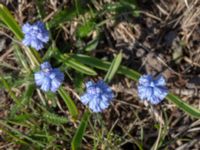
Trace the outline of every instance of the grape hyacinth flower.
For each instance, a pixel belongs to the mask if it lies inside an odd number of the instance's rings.
[[[90,81],[86,83],[86,93],[80,97],[82,103],[89,106],[90,109],[94,112],[101,112],[105,109],[109,107],[110,103],[112,100],[114,96],[114,95],[110,87],[102,80],[101,80],[96,83]]]
[[[64,79],[64,74],[57,68],[52,68],[49,62],[45,62],[43,63],[42,63],[40,67],[41,69],[41,71],[35,73],[34,76],[36,85],[40,87],[43,91],[48,92],[46,91],[56,92],[58,88],[59,88],[62,83]]]
[[[49,35],[48,31],[45,27],[44,23],[40,22],[42,21],[37,21],[37,22],[31,25],[32,24],[27,23],[22,26],[22,31],[24,34],[24,38],[22,42],[22,43],[27,46],[31,46],[31,47],[36,49],[37,51],[43,48],[45,43],[47,43],[49,40]]]
[[[139,97],[143,100],[146,100],[152,104],[157,104],[159,103],[167,96],[168,92],[167,87],[166,89],[166,84],[165,80],[163,76],[160,76],[156,79],[152,79],[154,78],[150,75],[144,75],[140,77],[138,87],[138,93]]]

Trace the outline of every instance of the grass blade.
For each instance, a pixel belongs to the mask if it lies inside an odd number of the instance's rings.
[[[87,126],[90,115],[91,115],[89,111],[87,110],[84,114],[81,120],[81,122],[72,140],[71,145],[71,149],[74,150],[80,149],[81,142]]]
[[[114,59],[110,66],[110,67],[104,79],[106,82],[110,82],[116,73],[119,67],[122,60],[122,53],[120,52]]]
[[[66,55],[65,56],[61,55],[60,56],[60,57],[62,61],[64,64],[65,65],[68,67],[70,67],[82,73],[89,75],[97,75],[97,73],[92,69],[82,64],[76,60]]]
[[[76,15],[76,11],[73,7],[72,9],[66,10],[62,10],[55,14],[55,15],[52,20],[51,19],[48,23],[50,28],[53,28],[59,26],[59,24],[69,21],[71,21]]]
[[[32,96],[35,89],[35,86],[33,84],[29,84],[28,86],[27,84],[26,90],[21,98],[19,98],[19,103],[15,104],[17,105],[12,106],[12,108],[10,114],[11,118],[14,117],[18,116],[17,112],[19,111],[24,107],[30,102]]]
[[[2,4],[0,4],[0,19],[8,26],[10,30],[14,33],[18,40],[21,40],[23,37],[23,35],[21,31],[20,27],[16,21],[10,13],[8,9]]]
[[[106,71],[108,70],[111,64],[110,62],[101,60],[94,57],[89,56],[80,54],[75,54],[77,55],[72,55],[72,59],[73,58],[79,62],[83,64],[85,64],[92,67],[100,69]],[[119,66],[119,70],[118,68],[117,73],[127,76],[127,77],[136,81],[139,79],[140,75],[139,73],[135,71],[124,66]]]
[[[0,120],[0,125],[5,127],[16,134],[20,137],[21,140],[22,138],[27,140],[41,147],[45,147],[45,145],[41,143],[40,142],[35,140],[28,136],[27,136],[24,134],[20,132],[16,129],[7,124],[4,120]]]
[[[18,45],[16,44],[14,45],[16,57],[18,58],[18,60],[23,67],[26,71],[30,72],[30,69],[26,60],[26,59],[22,53]]]
[[[196,118],[200,118],[200,111],[194,107],[193,107],[180,99],[180,98],[176,96],[171,93],[169,93],[166,98],[168,100],[176,104],[176,106],[177,106],[184,111],[190,115]]]
[[[90,20],[84,23],[83,24],[83,25],[78,26],[77,31],[76,29],[76,34],[79,38],[83,38],[88,36],[88,34],[92,32],[94,30],[95,26],[95,22],[92,20]]]
[[[13,92],[12,91],[10,86],[4,78],[3,76],[0,76],[0,80],[3,84],[8,93],[15,103],[19,104],[19,102],[17,98]]]
[[[78,111],[76,106],[71,98],[68,94],[64,89],[65,88],[61,87],[60,88],[58,91],[58,92],[64,101],[68,108],[70,113],[74,119],[76,119],[78,115]]]

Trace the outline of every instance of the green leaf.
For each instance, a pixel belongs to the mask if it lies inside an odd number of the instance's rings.
[[[79,27],[77,29],[76,33],[79,38],[82,38],[87,37],[90,32],[91,34],[91,30],[92,32],[95,26],[95,22],[92,20],[90,20],[84,23],[85,24],[79,25]]]
[[[70,67],[78,71],[88,75],[97,75],[97,73],[92,69],[80,63],[76,60],[66,55],[67,54],[63,55],[61,54],[59,58],[60,58],[60,59],[64,64],[65,65],[68,67]]]
[[[78,111],[76,106],[73,101],[69,95],[64,89],[65,88],[61,87],[60,88],[58,91],[58,92],[64,101],[68,108],[70,113],[74,119],[76,119],[78,115]]]
[[[70,7],[63,9],[65,10],[60,10],[51,18],[53,19],[48,22],[50,28],[53,28],[59,26],[59,24],[65,23],[66,22],[71,21],[77,17],[81,16],[82,18],[82,14],[85,14],[83,13],[88,12],[88,1],[79,0],[75,0],[72,2],[72,7],[68,8]],[[73,3],[74,1],[75,3],[74,5]]]
[[[43,119],[49,123],[57,125],[62,124],[64,124],[68,122],[68,119],[66,117],[57,115],[58,114],[47,112],[46,111],[43,115]]]
[[[34,143],[35,145],[39,145],[39,146],[44,148],[46,146],[40,142],[42,141],[37,141],[26,135],[27,134],[22,133],[8,124],[5,120],[0,119],[0,126],[7,128],[8,130],[14,132],[17,137],[21,137],[19,138],[23,140],[25,139],[30,142]]]
[[[172,102],[181,109],[190,115],[196,118],[200,118],[200,111],[194,107],[193,107],[180,99],[180,98],[176,96],[171,93],[169,93],[166,98],[168,100]]]
[[[26,60],[26,59],[22,53],[18,45],[16,43],[14,46],[15,50],[16,51],[14,51],[18,60],[23,67],[24,69],[25,67],[26,71],[30,71],[30,68]]]
[[[91,41],[87,43],[87,45],[82,49],[85,51],[90,51],[94,50],[97,46],[99,42],[99,39],[97,38],[95,39],[94,39]]]
[[[109,69],[104,79],[104,81],[109,82],[110,82],[116,73],[119,67],[122,60],[122,53],[120,52],[115,58],[111,64]]]
[[[72,140],[71,145],[71,149],[74,150],[80,149],[81,142],[87,126],[89,118],[91,114],[88,110],[84,113],[84,114],[81,120],[81,122],[77,130],[76,131],[76,132]]]
[[[54,17],[52,17],[53,19],[48,22],[49,28],[57,27],[58,25],[65,22],[70,21],[74,18],[76,17],[76,9],[72,8],[73,9],[66,10],[62,10],[57,13]]]
[[[115,12],[118,15],[120,15],[124,13],[132,13],[133,16],[138,17],[139,15],[138,7],[137,4],[136,0],[119,0],[118,2],[112,3],[108,3],[108,4],[104,6],[104,9],[107,13],[107,11],[111,12]]]
[[[10,30],[14,33],[18,40],[21,40],[23,37],[23,35],[20,28],[18,24],[13,17],[7,8],[2,4],[0,4],[0,19],[8,26]]]
[[[14,117],[16,117],[17,112],[18,112],[30,102],[32,96],[35,89],[35,88],[34,84],[30,84],[28,85],[27,85],[26,89],[22,97],[20,98],[19,99],[19,103],[18,103],[13,106],[12,106],[10,114],[11,118]]]
[[[29,114],[17,114],[17,116],[16,114],[14,118],[11,118],[11,120],[18,123],[22,123],[30,119],[31,118],[33,117]]]
[[[2,81],[2,83],[7,91],[9,95],[13,100],[15,103],[19,104],[19,101],[16,96],[15,93],[13,93],[10,86],[4,78],[4,77],[0,75],[0,82],[1,80],[0,84]]]
[[[36,1],[37,11],[40,17],[40,19],[43,19],[45,16],[45,12],[46,12],[44,8],[45,2],[44,0],[36,0],[35,3]]]
[[[53,56],[55,56],[56,58],[58,51],[58,49],[53,45],[51,45],[45,53],[42,59],[43,61],[48,60]]]
[[[84,91],[83,86],[84,88],[84,78],[85,78],[84,74],[78,73],[76,73],[73,81],[74,82],[75,90],[79,93],[77,94],[82,94]]]
[[[83,64],[85,64],[92,67],[100,69],[106,71],[108,70],[111,64],[110,62],[101,60],[94,57],[92,57],[85,55],[79,54],[75,54],[75,55],[70,56],[79,62]],[[127,77],[136,81],[139,79],[140,75],[139,73],[135,71],[124,66],[120,66],[118,70],[117,69],[117,73],[127,76]]]

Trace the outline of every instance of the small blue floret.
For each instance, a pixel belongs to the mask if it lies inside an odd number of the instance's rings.
[[[85,94],[81,96],[81,102],[86,105],[88,105],[90,109],[94,112],[101,112],[105,109],[109,107],[110,103],[113,99],[114,95],[111,89],[104,81],[101,80],[96,83],[90,81],[86,83],[86,90]]]
[[[152,104],[157,104],[159,103],[167,96],[168,92],[167,87],[166,89],[166,84],[165,80],[163,76],[160,76],[156,79],[152,79],[154,78],[150,75],[144,75],[140,77],[138,87],[138,93],[139,97],[143,100],[147,100],[148,101]]]
[[[62,83],[64,79],[64,74],[57,68],[52,68],[49,62],[45,62],[43,63],[42,63],[40,67],[41,69],[41,71],[35,73],[34,76],[36,85],[40,87],[43,91],[48,92],[46,91],[56,92],[58,88],[59,88]]]
[[[45,43],[47,43],[49,40],[49,35],[48,31],[45,27],[44,23],[40,22],[42,21],[37,21],[36,23],[32,25],[28,23],[24,24],[22,27],[22,31],[24,34],[24,38],[22,42],[23,44],[27,46],[32,46],[30,47],[37,49],[35,50],[39,50],[43,48]]]

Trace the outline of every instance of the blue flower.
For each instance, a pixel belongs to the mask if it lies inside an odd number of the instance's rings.
[[[86,83],[86,93],[80,97],[82,103],[89,106],[90,109],[94,112],[101,112],[105,109],[109,107],[110,103],[112,100],[114,96],[114,95],[111,89],[104,81],[101,80],[96,83],[90,81]]]
[[[28,23],[24,24],[22,27],[22,31],[24,34],[24,38],[22,42],[24,45],[33,47],[34,48],[37,50],[39,50],[43,48],[45,43],[47,43],[49,40],[49,35],[48,30],[46,30],[44,23],[40,22],[42,21],[37,21],[35,24],[31,25]]]
[[[35,73],[34,76],[36,85],[40,87],[43,91],[49,91],[56,92],[58,88],[59,88],[62,83],[64,79],[64,74],[57,68],[52,68],[49,62],[46,62],[42,63],[40,67],[41,69],[41,71]]]
[[[154,78],[150,75],[144,75],[140,77],[138,87],[138,93],[139,97],[143,100],[147,100],[148,101],[152,104],[157,104],[159,103],[167,96],[168,92],[167,87],[166,89],[166,84],[165,80],[163,76],[160,76],[156,79],[152,79]]]

